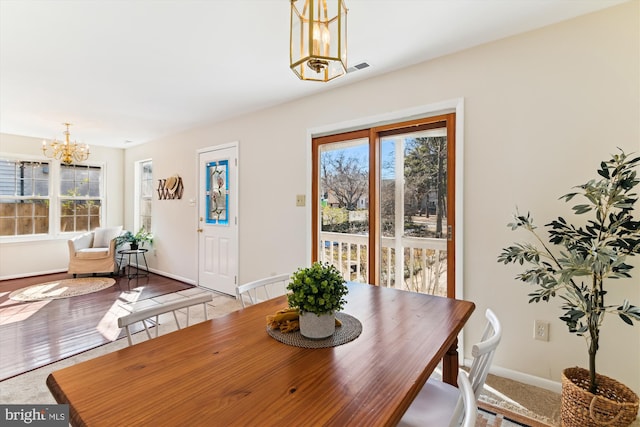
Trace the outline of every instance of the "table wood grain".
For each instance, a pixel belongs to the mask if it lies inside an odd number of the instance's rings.
[[[57,403],[69,403],[71,423],[78,426],[254,426],[285,425],[316,426],[395,425],[443,357],[456,358],[456,337],[476,306],[470,302],[424,295],[367,285],[350,283],[345,312],[359,319],[363,325],[362,334],[353,341],[333,348],[309,349],[285,345],[267,335],[265,316],[287,305],[285,296],[274,299],[51,373],[46,382]]]

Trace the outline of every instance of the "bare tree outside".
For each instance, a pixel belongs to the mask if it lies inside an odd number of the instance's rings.
[[[366,166],[360,159],[354,156],[347,156],[342,149],[338,151],[331,151],[323,153],[321,165],[321,178],[322,192],[329,197],[329,195],[335,197],[338,207],[343,208],[349,211],[355,211],[358,207],[358,202],[367,194],[368,188],[368,174]]]
[[[322,259],[336,265],[347,279],[359,281],[366,280],[368,268],[368,245],[366,241],[369,230],[368,210],[369,206],[368,157],[368,145],[352,140],[349,144],[333,146],[327,151],[322,152],[320,160],[320,191],[322,218],[321,231],[325,233]]]
[[[379,224],[380,230],[380,285],[443,296],[447,294],[447,257],[446,242],[447,216],[447,133],[440,129],[428,129],[423,131],[413,132],[385,137],[380,140]],[[321,259],[336,265],[348,280],[366,280],[368,271],[369,235],[369,176],[368,147],[355,141],[321,147],[319,172],[321,215]]]

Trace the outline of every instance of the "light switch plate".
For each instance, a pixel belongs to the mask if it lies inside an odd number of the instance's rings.
[[[296,206],[301,207],[305,206],[306,199],[305,195],[299,195],[296,195]]]

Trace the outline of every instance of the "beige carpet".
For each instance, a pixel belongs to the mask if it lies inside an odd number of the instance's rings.
[[[533,427],[553,427],[560,426],[560,395],[550,391],[489,374],[479,399],[479,407],[487,411],[503,414],[522,425]],[[499,415],[496,419],[486,416],[477,422],[476,427],[488,427],[513,425],[502,421],[503,417]],[[441,376],[441,370],[438,366],[431,377],[439,380]]]
[[[548,424],[541,423],[537,421],[499,407],[492,407],[481,402],[478,409],[478,416],[476,420],[475,427],[520,427],[524,426],[531,427],[548,427]]]
[[[97,277],[87,277],[83,278],[63,279],[30,286],[11,292],[9,298],[16,301],[36,301],[66,298],[97,292],[115,285],[115,280],[111,278]]]
[[[555,426],[560,426],[560,394],[548,390],[489,374],[485,384],[483,392],[481,396],[482,402],[486,403],[488,407],[495,406],[507,409],[539,422],[544,425]]]

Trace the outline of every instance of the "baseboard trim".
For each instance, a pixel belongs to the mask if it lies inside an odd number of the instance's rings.
[[[490,373],[505,378],[541,388],[560,394],[561,392],[561,383],[521,372],[493,365],[490,369]],[[472,359],[464,359],[465,366],[471,367]]]
[[[188,279],[184,277],[172,274],[166,272],[151,268],[149,268],[149,271],[155,274],[170,278],[179,281],[195,286],[196,286],[196,282],[192,279]]]
[[[64,273],[68,271],[66,268],[64,269],[60,269],[26,273],[13,275],[4,276],[0,277],[0,280],[8,280],[24,278],[36,276],[53,274],[60,273]],[[196,286],[196,282],[192,279],[188,279],[184,277],[168,273],[153,268],[149,268],[149,271],[155,274],[163,276],[195,286]],[[132,266],[138,268],[135,263],[132,263]]]
[[[21,274],[9,275],[0,277],[0,280],[8,280],[24,278],[36,276],[54,274],[59,273],[63,273],[67,272],[67,271],[66,267],[65,269],[59,269],[36,272],[22,273]]]
[[[497,366],[491,368],[490,372],[496,375],[545,389],[560,394],[561,392],[561,383],[532,375],[509,369]]]

